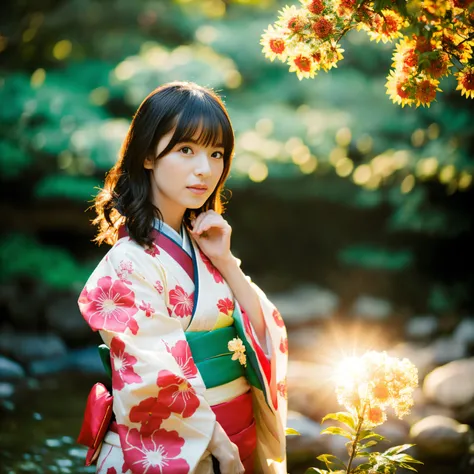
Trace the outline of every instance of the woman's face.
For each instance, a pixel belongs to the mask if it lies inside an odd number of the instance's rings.
[[[151,170],[150,176],[151,182],[152,202],[161,212],[166,223],[177,229],[180,225],[186,209],[199,209],[211,195],[215,189],[220,179],[224,169],[224,147],[210,145],[206,147],[194,141],[187,142],[177,143],[171,151],[159,159],[152,157],[144,161],[144,168]],[[155,156],[159,156],[169,143],[174,133],[174,129],[159,140]],[[200,137],[200,130],[196,130],[196,137]]]

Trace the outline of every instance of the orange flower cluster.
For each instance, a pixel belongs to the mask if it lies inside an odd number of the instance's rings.
[[[287,6],[280,11],[278,20],[266,30],[261,39],[264,54],[272,61],[277,59],[288,64],[291,72],[295,72],[299,80],[315,77],[319,70],[330,71],[343,57],[339,41],[351,29],[366,31],[371,40],[386,42],[401,38],[394,51],[392,69],[387,77],[386,90],[393,102],[402,105],[429,106],[435,100],[441,78],[452,73],[452,68],[457,66],[458,72],[454,73],[458,84],[457,89],[468,98],[474,98],[474,63],[472,56],[474,45],[474,0],[411,0],[403,7],[397,2],[378,10],[374,1],[345,0],[300,0],[300,6]],[[409,27],[414,33],[409,37],[402,33]]]
[[[418,383],[418,376],[416,367],[407,359],[399,359],[389,356],[384,352],[369,351],[360,358],[348,358],[341,363],[336,376],[336,392],[339,402],[359,418],[363,418],[366,427],[372,427],[382,424],[386,419],[386,408],[392,407],[396,415],[400,418],[409,413],[410,409],[413,404],[412,394]]]

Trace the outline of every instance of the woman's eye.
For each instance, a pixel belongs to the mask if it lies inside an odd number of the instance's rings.
[[[215,158],[223,158],[223,153],[221,152],[215,152],[211,155]]]
[[[185,154],[189,154],[192,153],[192,149],[190,147],[186,146],[180,149],[180,153],[181,152]]]

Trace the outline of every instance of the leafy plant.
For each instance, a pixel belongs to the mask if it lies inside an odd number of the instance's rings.
[[[336,382],[336,392],[340,403],[346,407],[347,411],[332,413],[325,416],[322,421],[333,420],[339,422],[341,426],[330,426],[323,430],[322,434],[342,436],[347,439],[346,446],[349,458],[346,463],[333,454],[322,454],[316,458],[326,464],[326,469],[311,467],[305,472],[322,474],[335,473],[344,474],[394,474],[399,467],[417,472],[411,464],[423,464],[405,452],[414,445],[408,444],[392,447],[383,452],[374,452],[369,450],[386,438],[373,431],[374,427],[383,424],[386,420],[386,408],[391,407],[400,418],[407,414],[413,404],[412,393],[418,382],[417,369],[406,359],[401,360],[389,356],[385,353],[371,351],[358,358],[354,357],[344,360],[337,371]],[[366,459],[355,467],[355,461],[360,458]]]

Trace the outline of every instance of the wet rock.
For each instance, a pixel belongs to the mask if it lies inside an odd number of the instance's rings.
[[[400,358],[407,358],[417,367],[420,381],[432,370],[436,367],[434,350],[431,346],[426,347],[413,343],[399,343],[390,350],[390,355]]]
[[[12,322],[18,327],[27,327],[35,329],[40,325],[41,315],[44,302],[48,295],[48,291],[42,283],[28,279],[24,279],[9,283],[2,284],[0,287],[0,303],[7,309],[7,313],[10,317]]]
[[[87,339],[90,335],[90,328],[84,320],[79,311],[77,301],[77,295],[69,295],[54,299],[47,307],[45,313],[46,320],[50,328],[51,328],[67,341],[75,341]]]
[[[5,398],[9,398],[14,394],[15,390],[15,388],[13,384],[5,382],[0,382],[0,399]]]
[[[420,316],[412,318],[408,321],[406,329],[407,336],[414,339],[419,340],[426,340],[431,339],[436,332],[438,328],[438,319],[434,316]]]
[[[289,409],[296,411],[314,420],[321,420],[324,415],[339,408],[336,399],[334,391],[334,386],[328,382],[333,374],[333,370],[329,366],[325,366],[306,361],[300,361],[290,360],[288,366],[287,387],[288,385],[288,399]]]
[[[427,398],[434,401],[443,406],[450,407],[461,407],[470,404],[474,399],[474,358],[470,358],[449,363],[434,370],[425,378],[423,385],[423,392]]]
[[[454,343],[460,344],[466,346],[474,346],[474,318],[466,318],[461,321],[454,331],[453,335],[453,339]]]
[[[376,451],[382,451],[390,447],[398,445],[405,444],[409,438],[409,434],[410,428],[408,424],[404,421],[399,420],[395,419],[388,419],[386,422],[376,428],[376,432],[381,435],[388,439],[377,444]]]
[[[0,336],[0,351],[5,354],[8,355],[21,362],[28,362],[36,360],[56,357],[59,358],[66,354],[66,347],[61,338],[54,334],[37,334],[25,333],[3,332]]]
[[[72,350],[64,356],[59,358],[52,358],[34,361],[29,366],[29,373],[34,376],[43,376],[68,371],[73,371],[85,374],[95,374],[103,376],[105,372],[96,346],[90,346],[90,347]]]
[[[451,458],[456,458],[466,453],[469,441],[469,426],[458,422],[451,418],[435,415],[423,419],[413,425],[410,431],[410,435],[412,442],[416,444],[418,450],[427,456],[434,457]]]
[[[89,346],[89,347],[73,350],[68,354],[68,367],[72,370],[74,370],[84,374],[98,374],[103,375],[105,372],[103,365],[100,358],[97,346]]]
[[[2,356],[0,356],[0,380],[15,380],[24,378],[25,373],[22,367],[17,363]]]
[[[351,312],[354,317],[374,321],[380,321],[388,319],[392,313],[392,307],[390,303],[384,300],[369,296],[362,295],[357,298],[354,304]]]
[[[440,365],[444,364],[461,359],[467,356],[467,346],[468,345],[456,342],[452,337],[442,337],[433,342],[430,347],[432,348],[434,356],[434,361],[436,365]]]
[[[287,436],[287,448],[289,454],[295,454],[308,453],[313,454],[323,452],[327,447],[326,439],[320,434],[323,429],[320,424],[306,417],[300,413],[290,410],[288,413],[287,427],[297,430],[301,435],[295,435]]]
[[[314,350],[315,346],[319,346],[319,342],[322,342],[323,334],[320,328],[312,327],[303,327],[303,328],[288,330],[289,350],[292,358],[300,360],[312,360],[315,351]]]
[[[285,293],[270,296],[272,301],[283,316],[287,325],[298,324],[320,319],[328,319],[331,317],[338,305],[338,297],[330,291],[326,290],[314,285],[305,285]]]

